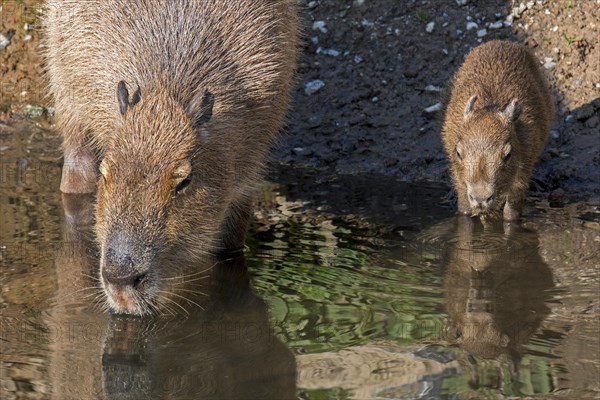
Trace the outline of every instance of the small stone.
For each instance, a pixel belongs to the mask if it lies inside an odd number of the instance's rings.
[[[432,33],[434,29],[435,25],[435,22],[429,22],[426,26],[426,32],[428,33]]]
[[[574,120],[574,116],[570,114],[565,117],[565,122],[567,122],[568,123],[573,121]]]
[[[472,17],[468,15],[469,16],[467,16],[464,18],[468,21],[472,21]]]
[[[556,139],[555,140],[560,138],[560,134],[559,132],[555,130],[551,130],[549,133],[549,135],[552,139]]]
[[[380,99],[376,96],[375,96],[370,100],[374,103],[377,103],[379,100]]]
[[[325,21],[319,20],[318,21],[314,21],[312,27],[313,30],[318,30],[323,33],[327,33],[329,31],[327,30]]]
[[[44,113],[45,112],[45,108],[41,106],[37,105],[32,105],[30,104],[23,107],[22,112],[27,118],[34,119],[41,117]]]
[[[30,34],[26,34],[28,35],[24,36],[23,40],[26,41],[31,41],[33,38],[34,37]]]
[[[426,107],[423,111],[423,114],[428,118],[432,118],[435,114],[441,110],[442,110],[442,103],[439,103],[439,102],[427,108]]]
[[[457,29],[456,32],[457,36],[461,36],[463,33],[463,31],[459,29]]]
[[[487,31],[486,29],[482,29],[477,31],[477,36],[480,38],[485,37],[487,35]]]
[[[365,1],[366,0],[354,0],[354,4],[357,6],[361,6],[364,5]]]
[[[566,200],[566,195],[564,190],[560,188],[557,188],[550,193],[548,197],[550,207],[562,207],[564,204]]]
[[[6,36],[2,34],[0,34],[0,49],[4,49],[5,48],[11,44],[11,40]]]
[[[372,28],[374,25],[374,23],[365,18],[361,21],[361,25],[365,26],[366,27]]]
[[[317,36],[313,36],[312,38],[311,36],[311,42],[316,45],[319,43],[319,38]]]
[[[441,50],[443,51],[442,52],[446,55],[450,54],[449,53],[449,51],[445,48]]]
[[[304,90],[305,94],[310,96],[311,95],[315,93],[321,89],[325,86],[325,83],[321,80],[314,80],[305,84]]]
[[[316,8],[318,4],[317,1],[310,1],[307,6],[308,6],[308,8],[312,9]]]
[[[316,54],[323,54],[335,57],[339,56],[340,52],[336,50],[332,49],[323,49],[320,47],[316,50]]]
[[[362,63],[363,59],[360,55],[355,55],[353,59],[356,64]]]
[[[427,92],[441,92],[441,87],[433,85],[428,85],[423,89]]]
[[[466,30],[469,30],[478,28],[478,24],[474,22],[468,22],[466,25]]]
[[[556,67],[556,64],[551,57],[545,57],[544,60],[544,68],[547,69],[552,69]]]
[[[600,121],[599,117],[596,115],[594,116],[593,116],[586,121],[586,127],[593,129],[597,127],[599,125]]]
[[[305,149],[307,148],[300,147],[296,147],[292,149],[292,152],[297,155],[304,156],[306,156],[312,154],[312,151]]]
[[[463,6],[467,4],[468,0],[455,0],[457,5],[459,6]]]
[[[497,21],[495,22],[490,24],[489,27],[491,29],[499,29],[503,27],[503,22],[501,21]]]

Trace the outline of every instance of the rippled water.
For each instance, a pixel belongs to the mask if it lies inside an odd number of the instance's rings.
[[[201,272],[193,290],[199,293],[173,305],[161,317],[140,319],[106,314],[98,310],[96,285],[97,253],[93,240],[92,197],[62,197],[58,191],[59,169],[56,136],[26,123],[13,128],[0,125],[2,171],[0,186],[1,344],[1,398],[110,399],[323,398],[505,398],[527,396],[581,399],[600,397],[600,309],[598,268],[600,237],[597,206],[577,204],[554,210],[539,202],[527,209],[523,225],[484,225],[468,218],[456,218],[445,202],[445,189],[429,184],[407,185],[387,176],[345,176],[324,180],[319,171],[283,170],[265,185],[248,237],[245,258],[197,260],[189,267]]]

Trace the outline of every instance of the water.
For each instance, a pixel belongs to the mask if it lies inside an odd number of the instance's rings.
[[[162,316],[143,319],[109,315],[99,309],[96,275],[97,253],[93,240],[92,198],[87,196],[62,197],[58,191],[60,171],[57,136],[28,123],[0,127],[2,173],[0,182],[1,344],[0,386],[2,398],[109,399],[173,398],[180,399],[248,398],[363,399],[559,397],[576,399],[600,397],[600,309],[598,268],[600,236],[598,208],[588,204],[574,204],[561,209],[548,208],[542,201],[526,209],[523,225],[484,225],[466,218],[455,218],[445,202],[445,189],[429,184],[410,186],[382,176],[345,176],[324,180],[319,171],[289,170],[274,175],[273,183],[265,184],[248,237],[245,257],[193,261],[188,267],[200,272],[186,299],[165,309]]]

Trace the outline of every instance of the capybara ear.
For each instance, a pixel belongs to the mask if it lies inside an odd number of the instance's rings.
[[[137,104],[141,99],[141,90],[139,87],[134,93],[130,102],[129,97],[129,93],[125,81],[119,81],[117,88],[117,95],[119,106],[120,113],[123,115],[127,112],[128,108],[133,106]]]
[[[467,119],[473,112],[473,106],[476,100],[477,100],[477,96],[475,95],[473,95],[468,101],[464,110],[464,119]]]
[[[512,122],[516,121],[519,117],[521,112],[521,108],[519,103],[517,99],[515,97],[506,107],[502,113],[510,122]]]
[[[194,127],[198,127],[207,122],[211,119],[212,115],[214,100],[214,96],[208,89],[204,93],[200,93],[196,94],[190,103],[187,110],[188,115],[191,120]]]
[[[118,84],[117,89],[117,99],[118,97],[119,108],[121,115],[125,114],[128,108],[129,104],[129,95],[128,90],[124,81],[120,81]]]

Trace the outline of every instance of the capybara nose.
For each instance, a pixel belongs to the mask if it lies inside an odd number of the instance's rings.
[[[473,191],[468,194],[469,201],[472,207],[486,208],[493,199],[493,194],[488,191]]]
[[[144,281],[147,274],[146,272],[135,272],[127,274],[118,274],[104,271],[103,275],[105,280],[109,283],[116,286],[125,287],[131,287],[136,288]]]
[[[140,269],[139,267],[130,254],[119,252],[111,248],[106,251],[104,264],[102,270],[102,274],[105,281],[111,284],[124,287],[129,286],[135,288],[139,286],[144,280],[147,274],[146,269]]]

